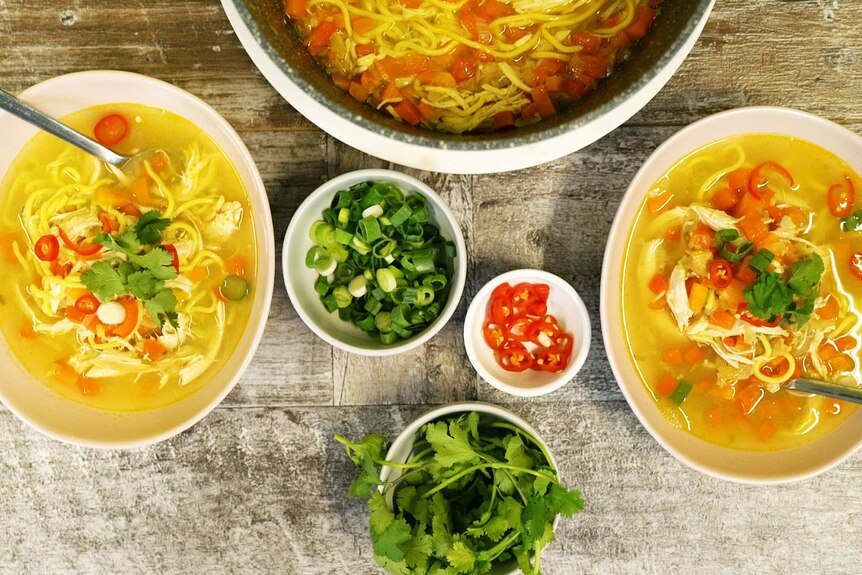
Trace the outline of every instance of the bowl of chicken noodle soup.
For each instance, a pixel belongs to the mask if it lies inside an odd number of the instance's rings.
[[[862,204],[855,199],[862,181],[862,138],[840,126],[803,112],[779,108],[747,108],[722,113],[694,124],[669,139],[646,162],[632,182],[616,216],[606,251],[602,282],[602,319],[605,344],[617,380],[635,414],[664,448],[695,469],[723,478],[752,483],[782,482],[812,476],[843,460],[862,444],[862,417],[855,405],[791,390],[787,383],[800,376],[860,386],[860,314],[857,303],[862,296]]]
[[[21,98],[116,151],[136,158],[118,169],[8,115],[0,115],[4,140],[0,145],[0,263],[5,279],[0,289],[2,307],[0,365],[6,375],[0,389],[0,398],[12,411],[44,433],[71,443],[101,447],[133,447],[162,440],[187,428],[211,410],[234,386],[257,347],[270,304],[273,273],[273,242],[271,220],[265,190],[250,155],[234,130],[212,109],[192,95],[152,78],[120,72],[87,72],[54,78],[22,93]]]

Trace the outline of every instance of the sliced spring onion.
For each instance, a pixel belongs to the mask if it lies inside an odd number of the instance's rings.
[[[748,267],[758,273],[764,273],[769,264],[771,263],[774,258],[774,254],[770,251],[766,249],[761,249],[755,253],[749,262]]]
[[[736,251],[731,251],[727,249],[727,247],[722,248],[721,253],[722,258],[732,263],[738,263],[750,253],[754,247],[754,243],[746,242],[740,246],[736,247]]]
[[[221,287],[221,294],[227,299],[231,301],[241,301],[249,294],[249,287],[247,281],[241,277],[230,275],[225,278]]]
[[[367,208],[362,211],[362,218],[378,218],[384,214],[383,209],[380,204],[375,204]]]
[[[722,246],[724,243],[733,241],[739,238],[740,236],[739,232],[734,229],[724,229],[716,231],[715,236],[715,241],[717,246]]]
[[[364,275],[358,275],[349,282],[348,286],[348,290],[353,297],[358,298],[362,297],[366,294],[368,281]]]
[[[670,401],[680,406],[685,400],[687,396],[693,388],[693,384],[686,380],[680,379],[676,388],[668,397]]]
[[[396,289],[397,285],[395,276],[389,268],[382,268],[377,270],[376,277],[377,282],[381,290],[386,293],[392,292]]]
[[[452,268],[451,261],[456,255],[454,245],[443,238],[438,227],[431,222],[431,211],[425,198],[418,194],[406,196],[397,186],[387,183],[364,182],[336,192],[329,207],[323,210],[321,219],[312,224],[309,234],[315,246],[306,256],[306,266],[319,272],[314,288],[326,310],[378,337],[385,344],[391,344],[418,333],[438,317],[449,295],[449,280]]]
[[[333,291],[333,295],[338,308],[346,308],[353,302],[353,297],[347,287],[343,285],[336,287]]]

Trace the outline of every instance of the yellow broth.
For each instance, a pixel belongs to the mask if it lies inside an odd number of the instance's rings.
[[[239,275],[252,287],[257,266],[253,224],[248,198],[236,170],[219,146],[200,128],[188,120],[161,109],[133,104],[114,104],[88,108],[65,117],[62,121],[92,137],[96,123],[107,114],[120,114],[128,120],[128,136],[111,148],[124,155],[150,150],[157,151],[126,182],[90,156],[47,134],[40,133],[21,150],[0,185],[0,249],[0,271],[6,280],[0,283],[1,329],[12,352],[35,379],[71,401],[99,409],[114,411],[142,411],[166,406],[191,395],[208,383],[233,351],[249,319],[253,292],[240,301],[226,301],[219,288],[227,275]],[[154,324],[142,302],[134,301],[140,313],[134,333],[126,338],[135,351],[124,348],[110,326],[99,325],[94,314],[85,317],[96,333],[88,336],[78,329],[55,334],[49,331],[63,325],[77,296],[86,291],[77,272],[52,272],[50,262],[40,261],[33,252],[37,237],[28,237],[25,214],[28,204],[45,222],[33,225],[57,234],[51,215],[81,209],[87,218],[94,208],[122,226],[132,226],[142,211],[171,211],[172,223],[162,234],[162,246],[171,242],[179,251],[179,278],[168,286],[177,298],[176,310],[186,318],[176,349],[158,350],[167,330]],[[124,353],[135,367],[127,373],[103,377],[86,376],[93,358],[103,353],[97,346]],[[35,299],[33,293],[42,293],[47,281],[59,294],[57,300]],[[110,202],[116,196],[133,199],[117,211]],[[61,243],[59,261],[76,256]],[[85,236],[90,243],[94,233],[108,230],[89,230]],[[56,313],[44,313],[43,304],[50,312],[58,299]]]
[[[640,377],[665,417],[674,425],[712,443],[741,450],[758,451],[787,449],[813,441],[838,428],[857,409],[850,404],[787,390],[783,384],[775,393],[763,388],[756,378],[729,385],[718,385],[717,368],[724,360],[709,346],[698,345],[682,332],[668,308],[652,309],[662,303],[648,286],[654,260],[646,252],[651,249],[661,250],[660,269],[665,274],[682,259],[684,247],[678,240],[674,220],[650,210],[650,197],[671,197],[669,208],[698,204],[710,205],[712,195],[729,184],[728,174],[739,169],[750,169],[766,161],[777,161],[791,173],[797,186],[776,185],[775,206],[800,206],[809,220],[803,237],[828,253],[819,294],[822,299],[829,294],[846,302],[847,323],[841,335],[851,348],[845,352],[852,360],[852,369],[830,374],[830,378],[852,385],[859,380],[859,322],[855,304],[862,295],[862,280],[852,275],[848,262],[852,254],[862,251],[862,234],[842,232],[839,219],[831,214],[827,205],[827,189],[847,176],[858,186],[861,180],[845,161],[809,142],[775,134],[752,134],[725,139],[698,149],[672,166],[654,185],[638,213],[630,234],[623,263],[622,320],[630,353]],[[659,390],[663,378],[688,381],[694,386],[680,405]],[[812,369],[811,358],[796,357],[802,374],[819,377]],[[813,321],[827,323],[815,315]]]

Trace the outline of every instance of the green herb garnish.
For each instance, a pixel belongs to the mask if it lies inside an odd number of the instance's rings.
[[[841,227],[843,231],[847,232],[851,232],[858,231],[862,230],[862,210],[859,210],[852,213],[848,216],[842,219]]]
[[[165,287],[165,281],[177,277],[177,271],[173,264],[173,255],[160,247],[147,248],[161,242],[161,232],[170,224],[170,220],[161,217],[160,212],[154,210],[143,214],[136,224],[121,234],[116,235],[102,234],[93,241],[126,256],[126,260],[119,257],[97,262],[81,276],[83,284],[104,303],[122,295],[130,295],[142,301],[145,308],[160,328],[166,320],[175,326],[177,315],[174,311],[177,302],[173,292]]]
[[[497,563],[515,560],[525,574],[539,574],[542,549],[554,538],[553,521],[557,514],[571,516],[583,509],[581,494],[561,486],[544,448],[529,434],[513,425],[497,420],[483,420],[478,412],[425,424],[418,432],[411,457],[405,464],[384,461],[386,439],[374,433],[356,444],[338,434],[335,439],[346,446],[349,457],[363,471],[350,488],[351,495],[369,498],[371,537],[376,561],[395,575],[416,575],[429,573],[475,575],[486,573]],[[379,477],[384,464],[402,471],[397,479],[384,482]],[[386,503],[390,494],[394,502],[392,511]]]
[[[810,258],[796,262],[791,267],[789,280],[785,282],[780,274],[773,272],[761,273],[753,284],[743,291],[748,307],[748,311],[754,316],[763,320],[771,321],[780,316],[787,322],[794,321],[800,326],[807,322],[813,310],[814,301],[818,295],[820,280],[825,268],[822,259],[818,254],[812,254]]]

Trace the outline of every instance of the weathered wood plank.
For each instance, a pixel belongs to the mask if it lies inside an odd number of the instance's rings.
[[[24,428],[9,412],[0,414],[0,497],[4,502],[4,536],[0,541],[0,569],[13,573],[158,573],[221,572],[329,574],[381,572],[373,565],[364,503],[345,494],[356,472],[339,445],[330,439],[335,432],[357,437],[372,430],[392,436],[424,408],[379,407],[343,408],[219,410],[184,435],[152,448],[129,452],[102,452],[62,446]],[[862,490],[862,460],[856,456],[839,469],[816,480],[780,488],[757,488],[734,485],[707,478],[678,464],[647,435],[622,401],[576,402],[560,405],[516,405],[511,408],[536,425],[561,463],[565,483],[582,488],[588,505],[582,515],[563,523],[543,562],[547,573],[625,573],[850,572],[862,554],[858,536],[862,515],[852,512],[851,494]]]

